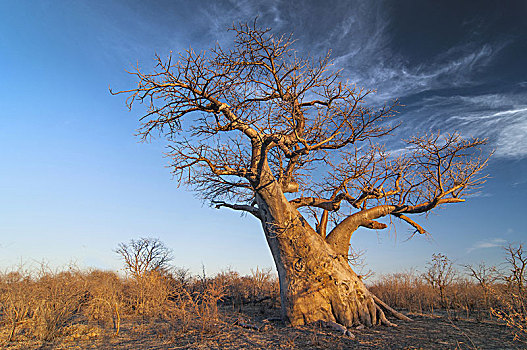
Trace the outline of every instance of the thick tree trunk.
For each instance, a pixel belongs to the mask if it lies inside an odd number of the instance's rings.
[[[282,312],[282,317],[293,325],[302,325],[318,321],[335,322],[347,327],[363,325],[368,326],[379,324],[392,325],[386,318],[381,306],[388,307],[383,303],[376,303],[375,298],[367,289],[360,277],[351,269],[346,256],[336,253],[332,246],[310,226],[298,211],[289,204],[283,195],[274,192],[272,186],[266,191],[260,192],[256,198],[264,231],[278,271],[280,284]]]

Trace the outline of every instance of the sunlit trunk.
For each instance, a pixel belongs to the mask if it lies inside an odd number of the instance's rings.
[[[326,242],[309,224],[295,208],[291,206],[275,184],[270,184],[255,197],[260,211],[262,224],[279,275],[282,317],[293,325],[302,325],[317,321],[335,322],[348,327],[360,325],[370,326],[381,323],[390,324],[359,276],[351,268],[346,257],[336,253]]]

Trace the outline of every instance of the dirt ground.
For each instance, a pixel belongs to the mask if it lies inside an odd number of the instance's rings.
[[[54,342],[19,341],[8,343],[0,343],[0,347],[4,349],[237,349],[526,349],[527,344],[515,341],[506,325],[493,321],[479,321],[472,319],[453,318],[446,315],[438,316],[409,314],[413,322],[397,321],[398,327],[389,327],[379,326],[367,329],[351,329],[353,337],[341,335],[338,331],[319,325],[294,328],[286,326],[273,318],[278,316],[278,310],[244,306],[243,312],[235,312],[227,307],[222,310],[223,320],[196,326],[183,328],[166,321],[161,321],[145,323],[138,320],[123,320],[119,336],[114,336],[110,328],[93,325],[77,325],[78,329],[70,335],[61,337]]]

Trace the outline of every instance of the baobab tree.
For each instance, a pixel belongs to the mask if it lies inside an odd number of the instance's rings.
[[[176,56],[156,57],[154,70],[148,74],[138,67],[132,73],[137,79],[138,87],[115,93],[128,95],[127,104],[130,109],[138,102],[146,106],[138,134],[144,141],[154,136],[166,139],[171,167],[176,180],[199,193],[203,199],[220,208],[224,207],[250,214],[260,221],[279,275],[282,317],[294,326],[317,321],[335,322],[346,327],[361,325],[391,324],[384,313],[404,318],[368,291],[360,277],[352,269],[348,261],[351,235],[360,227],[375,230],[384,230],[392,218],[400,219],[422,235],[427,231],[409,216],[429,211],[446,204],[464,202],[463,197],[485,180],[479,173],[487,162],[479,150],[486,141],[478,139],[464,139],[457,134],[424,134],[410,138],[405,149],[396,156],[390,155],[378,141],[395,129],[390,120],[396,112],[397,102],[375,108],[365,105],[365,99],[372,91],[359,88],[343,80],[342,73],[333,68],[329,54],[317,59],[298,57],[290,35],[276,36],[268,29],[261,29],[255,23],[232,26],[236,38],[231,48],[225,49],[218,45],[206,52],[185,51]]]

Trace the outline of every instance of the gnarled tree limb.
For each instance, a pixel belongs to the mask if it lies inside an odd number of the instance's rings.
[[[220,209],[222,207],[226,207],[235,210],[240,211],[244,211],[249,213],[256,217],[256,218],[261,219],[261,216],[259,212],[258,208],[254,207],[250,205],[230,204],[222,201],[212,201],[212,204],[214,204],[216,208],[216,209]]]

